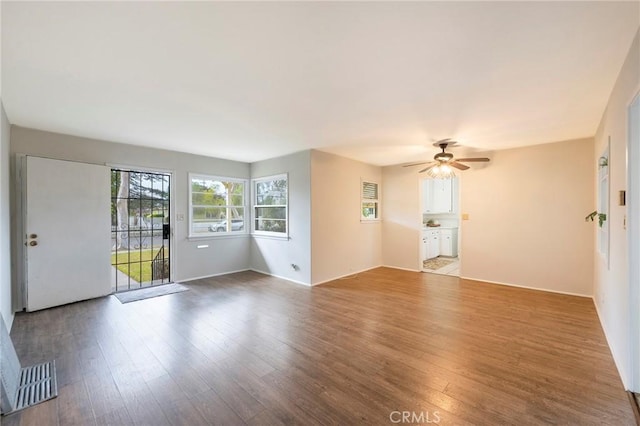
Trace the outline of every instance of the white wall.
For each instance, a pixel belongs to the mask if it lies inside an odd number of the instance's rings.
[[[0,212],[0,311],[9,330],[11,329],[13,319],[12,298],[11,273],[11,249],[10,242],[11,238],[10,217],[9,167],[10,125],[3,106],[0,99]]]
[[[624,224],[627,211],[625,207],[618,206],[617,191],[627,189],[626,173],[627,109],[640,89],[640,33],[638,31],[616,82],[595,137],[594,157],[599,157],[604,150],[610,136],[611,146],[609,164],[610,194],[609,216],[610,234],[610,264],[608,268],[604,259],[595,251],[594,280],[594,297],[602,325],[624,384],[628,389],[631,385],[630,344],[631,339],[637,340],[639,336],[630,336],[630,310],[629,306],[630,290],[628,281],[627,234]],[[592,191],[597,191],[596,180],[593,179]],[[633,306],[634,312],[638,310],[639,306]]]
[[[423,216],[421,207],[420,190],[420,180],[424,176],[419,174],[417,168],[405,168],[398,166],[389,166],[382,169],[383,186],[382,197],[382,216],[383,220],[382,233],[382,257],[384,265],[392,267],[417,271],[421,270],[420,249]]]
[[[265,273],[309,285],[311,284],[311,195],[310,150],[251,164],[251,178],[258,178],[287,173],[288,177],[289,203],[288,207],[289,227],[289,239],[261,236],[254,236],[251,240],[251,251],[250,264],[252,269]],[[298,269],[294,270],[290,264],[298,265]]]
[[[469,220],[462,221],[462,252],[461,277],[533,288],[565,293],[592,296],[592,280],[593,223],[585,222],[584,217],[595,208],[592,184],[595,171],[593,155],[593,139],[583,139],[498,151],[492,154],[491,163],[464,172],[461,194],[462,212],[469,215]]]
[[[379,183],[380,193],[384,193],[381,168],[328,153],[314,150],[311,153],[311,223],[312,283],[316,284],[382,265],[382,222],[361,222],[361,179]]]
[[[50,158],[101,164],[113,164],[174,171],[174,185],[172,192],[176,207],[171,219],[174,230],[175,252],[173,267],[174,277],[176,281],[249,269],[249,235],[226,238],[209,237],[205,242],[210,246],[202,250],[195,247],[204,240],[188,238],[188,172],[220,176],[242,178],[249,178],[250,166],[245,163],[156,149],[90,139],[12,126],[11,131],[11,155],[18,153]],[[176,214],[184,214],[185,220],[181,222],[176,221]]]

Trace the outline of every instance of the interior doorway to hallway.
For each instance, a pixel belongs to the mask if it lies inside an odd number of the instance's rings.
[[[167,173],[116,169],[111,169],[111,285],[114,292],[130,290],[171,282],[170,224],[171,210],[171,175]]]

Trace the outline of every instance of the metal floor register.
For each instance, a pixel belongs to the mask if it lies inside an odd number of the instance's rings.
[[[55,362],[53,361],[22,368],[2,317],[0,315],[0,376],[1,380],[0,393],[0,413],[4,415],[12,413],[56,397],[58,393],[55,368]]]

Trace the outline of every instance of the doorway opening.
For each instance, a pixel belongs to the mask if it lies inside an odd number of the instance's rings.
[[[437,179],[429,178],[421,180],[422,216],[422,272],[456,276],[460,276],[460,260],[459,245],[460,235],[459,182],[456,177],[445,179]]]
[[[170,282],[171,273],[170,250],[170,219],[171,175],[167,173],[116,169],[111,169],[111,241],[112,291],[117,292],[136,289]]]

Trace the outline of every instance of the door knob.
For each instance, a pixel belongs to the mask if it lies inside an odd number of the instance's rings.
[[[37,244],[37,241],[33,241],[29,242],[29,245],[32,246],[37,246],[38,242]]]
[[[31,234],[30,233],[29,238],[34,239],[38,238],[37,237],[37,234]]]

